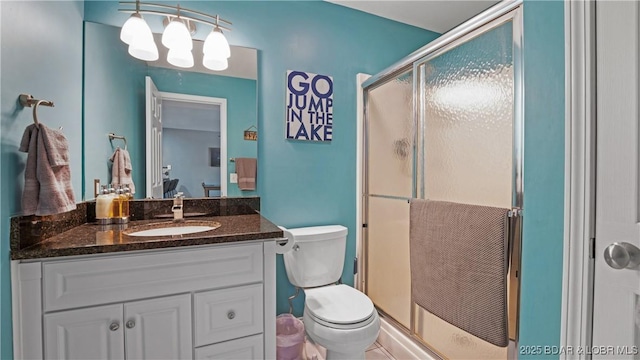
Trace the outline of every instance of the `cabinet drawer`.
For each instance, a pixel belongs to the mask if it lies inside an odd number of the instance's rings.
[[[264,349],[263,336],[261,335],[255,335],[244,338],[228,341],[222,343],[201,347],[195,349],[195,359],[227,359],[248,360],[252,359],[259,360],[264,359]]]
[[[241,287],[211,291],[195,294],[194,298],[195,316],[195,346],[201,346],[263,332],[263,284],[256,284]]]
[[[263,263],[262,244],[250,244],[171,251],[152,254],[126,255],[70,261],[48,262],[43,264],[44,310],[50,311],[151,297],[244,284],[262,281]]]

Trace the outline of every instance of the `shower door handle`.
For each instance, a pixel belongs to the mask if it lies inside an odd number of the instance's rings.
[[[632,244],[624,242],[617,242],[611,244],[605,249],[604,254],[605,262],[611,267],[615,269],[636,269],[640,264],[640,249]]]

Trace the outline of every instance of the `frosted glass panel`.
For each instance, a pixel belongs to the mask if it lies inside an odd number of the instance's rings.
[[[424,125],[423,142],[423,171],[424,198],[435,200],[508,208],[512,207],[513,178],[514,69],[513,65],[512,22],[507,22],[420,64],[418,70],[422,99],[421,120]],[[415,333],[432,349],[445,358],[464,359],[507,359],[507,349],[490,344],[449,324],[413,303],[415,310]],[[510,315],[510,329],[515,331],[515,316]]]
[[[464,331],[442,320],[419,306],[415,305],[417,309],[416,314],[416,329],[415,333],[433,350],[444,358],[451,359],[507,359],[508,352],[507,348],[498,347]]]
[[[508,22],[444,53],[420,65],[419,71],[422,75],[424,104],[423,114],[425,127],[424,138],[424,180],[425,198],[429,199],[508,208],[512,205],[512,151],[513,94],[514,84],[512,50],[512,23]]]
[[[367,93],[367,122],[368,190],[369,194],[389,195],[411,197],[413,182],[413,145],[414,141],[413,118],[413,77],[412,73],[407,73],[372,90]]]
[[[411,283],[409,260],[409,203],[404,200],[369,197],[369,206],[367,248],[366,292],[376,306],[408,328],[410,327]]]

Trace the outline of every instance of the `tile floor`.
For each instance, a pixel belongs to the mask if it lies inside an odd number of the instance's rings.
[[[304,355],[304,359],[309,360],[324,360],[326,355],[326,350],[320,346],[314,343],[307,338],[307,340],[305,343]],[[365,353],[365,360],[395,360],[395,358],[376,342],[369,347]]]

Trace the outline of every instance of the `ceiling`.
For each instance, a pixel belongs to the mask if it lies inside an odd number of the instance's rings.
[[[491,6],[499,2],[495,0],[415,0],[411,1],[397,0],[326,0],[333,3],[369,13],[439,33],[444,33]]]

